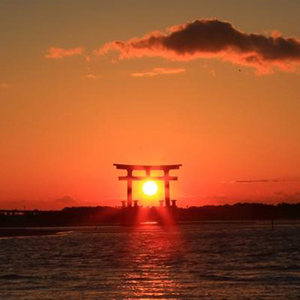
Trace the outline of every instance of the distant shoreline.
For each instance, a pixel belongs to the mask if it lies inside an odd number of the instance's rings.
[[[300,218],[300,203],[291,204],[283,203],[276,205],[272,205],[253,203],[239,203],[232,205],[209,206],[181,208],[176,206],[169,211],[164,208],[156,207],[140,207],[126,208],[102,206],[94,207],[67,207],[60,211],[40,211],[36,210],[32,211],[6,210],[0,210],[0,228],[39,228],[43,230],[47,228],[52,228],[84,226],[89,226],[114,225],[123,224],[125,219],[130,215],[138,216],[138,223],[153,222],[161,223],[164,219],[166,213],[174,214],[177,223],[184,224],[190,223],[192,224],[210,222],[220,223],[237,222],[256,222],[261,221],[278,223],[284,220],[291,222],[299,222]],[[48,231],[25,231],[19,233],[25,235],[31,235],[54,234]],[[0,236],[13,234],[10,232],[0,232]],[[16,235],[18,233],[12,232]]]
[[[84,228],[88,229],[93,228],[93,229],[107,227],[120,227],[125,228],[121,224],[115,223],[94,225],[64,226],[57,226],[42,228],[39,226],[23,227],[19,227],[9,228],[0,226],[0,238],[26,237],[41,236],[51,236],[77,230],[80,231],[84,230]],[[205,225],[238,225],[245,225],[270,226],[271,222],[267,220],[207,220],[205,221],[187,221],[179,222],[174,226],[182,226],[186,225],[190,226]],[[300,226],[300,220],[277,219],[273,222],[274,227],[287,226]],[[157,225],[158,226],[163,226],[152,222],[151,223],[143,223],[128,227],[141,227]]]
[[[11,237],[20,237],[33,236],[37,236],[54,235],[61,232],[64,232],[64,230],[58,229],[50,229],[30,228],[5,228],[1,227],[0,230],[0,238]]]

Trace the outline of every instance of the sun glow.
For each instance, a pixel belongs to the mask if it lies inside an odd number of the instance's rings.
[[[156,182],[152,181],[146,181],[143,185],[142,189],[145,195],[146,194],[148,196],[152,196],[156,194],[158,190],[158,187]]]

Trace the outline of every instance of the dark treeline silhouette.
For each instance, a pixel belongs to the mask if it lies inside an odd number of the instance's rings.
[[[94,226],[108,224],[120,224],[122,216],[122,209],[118,207],[99,206],[97,207],[68,207],[58,211],[20,211],[16,210],[12,211],[0,211],[0,227],[37,226],[43,227],[62,226]],[[277,205],[273,205],[252,203],[239,203],[232,205],[208,206],[179,208],[178,207],[176,213],[178,222],[224,221],[265,220],[279,219],[292,220],[300,219],[300,203],[294,204],[290,204],[282,203]],[[141,221],[157,221],[159,217],[159,207],[139,207]]]

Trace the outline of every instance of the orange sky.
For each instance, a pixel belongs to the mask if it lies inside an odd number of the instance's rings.
[[[81,1],[43,1],[3,0],[0,4],[1,67],[0,72],[0,208],[59,208],[69,205],[118,205],[126,195],[126,185],[116,180],[121,173],[114,169],[113,163],[152,164],[183,164],[183,168],[173,174],[179,176],[179,181],[172,184],[172,196],[179,200],[179,206],[232,203],[239,201],[284,202],[300,202],[300,139],[299,135],[300,115],[299,72],[300,53],[299,0],[240,1],[236,0],[210,1],[189,0],[185,1]],[[157,200],[148,200],[144,204],[157,204]]]

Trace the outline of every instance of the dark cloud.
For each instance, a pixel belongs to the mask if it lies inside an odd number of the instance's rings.
[[[268,180],[260,179],[262,180],[238,180],[233,183],[267,183],[272,181]]]
[[[223,184],[241,184],[246,183],[244,184],[251,183],[274,183],[291,182],[299,182],[300,180],[298,179],[244,179],[242,180],[224,181],[220,182]]]
[[[210,58],[214,57],[237,64],[256,68],[258,72],[263,73],[271,72],[274,67],[286,70],[293,70],[300,64],[300,40],[295,38],[286,38],[277,33],[269,36],[253,33],[245,33],[235,28],[231,23],[213,19],[204,19],[169,28],[166,33],[158,32],[152,32],[141,38],[135,38],[125,41],[115,41],[106,44],[100,49],[95,51],[100,55],[106,54],[109,50],[116,50],[120,51],[120,58],[126,58],[150,56],[162,57],[173,60],[190,60],[198,58]]]

